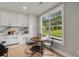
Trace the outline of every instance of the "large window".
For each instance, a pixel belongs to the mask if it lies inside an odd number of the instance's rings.
[[[62,13],[60,9],[58,12],[52,13],[50,15],[50,20],[49,18],[50,22],[50,27],[51,31],[50,29],[51,36],[62,37],[63,33],[62,28]]]
[[[62,40],[63,32],[63,21],[62,23],[63,19],[63,16],[62,9],[55,11],[48,14],[42,17],[42,35],[51,35],[49,36],[54,37],[61,38]]]
[[[42,34],[45,35],[49,35],[49,19],[46,19],[47,16],[46,16],[42,18]]]

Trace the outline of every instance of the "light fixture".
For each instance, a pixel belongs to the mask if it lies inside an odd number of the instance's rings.
[[[24,5],[23,8],[25,11],[27,9]]]
[[[43,4],[43,2],[39,2],[39,5]]]

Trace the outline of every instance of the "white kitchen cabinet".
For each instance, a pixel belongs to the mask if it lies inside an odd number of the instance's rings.
[[[1,24],[1,9],[0,11],[0,26]]]
[[[0,39],[0,43],[3,41],[7,42],[3,44],[5,45],[9,45],[12,44],[21,43],[19,41],[21,40],[17,39],[11,38],[12,39],[8,38],[2,38],[4,39]]]
[[[29,26],[29,23],[28,16],[26,15],[13,12],[4,10],[0,10],[0,25],[13,26],[25,26],[23,27],[28,26]]]
[[[28,16],[27,15],[19,14],[18,15],[18,26],[28,26],[29,24]]]
[[[13,12],[5,11],[3,10],[1,13],[1,18],[0,22],[1,20],[1,25],[13,26],[17,26],[17,14]]]
[[[6,40],[6,44],[4,45],[7,45],[19,43],[19,40],[17,39],[11,39],[13,38],[9,39]]]

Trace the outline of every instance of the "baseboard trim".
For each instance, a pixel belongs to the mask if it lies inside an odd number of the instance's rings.
[[[64,56],[65,57],[73,57],[73,56],[60,50],[55,48],[53,48],[53,52],[54,51]]]

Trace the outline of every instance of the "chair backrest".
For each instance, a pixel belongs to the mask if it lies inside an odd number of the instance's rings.
[[[6,53],[8,52],[8,48],[7,48],[3,45],[0,44],[0,56],[2,56]]]
[[[34,45],[35,43],[36,42],[31,42],[26,45]]]
[[[30,50],[34,52],[39,52],[43,50],[41,46],[33,46]]]
[[[7,42],[3,41],[0,43],[0,44],[4,45],[3,44]]]

